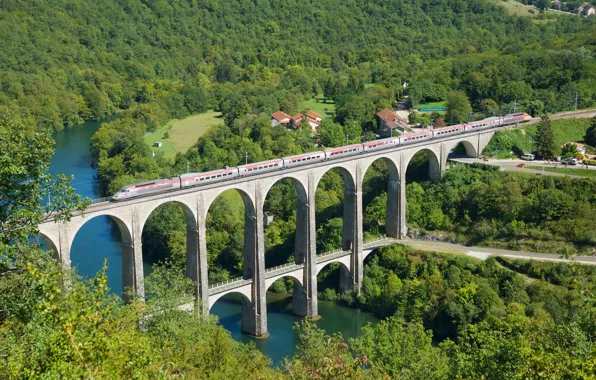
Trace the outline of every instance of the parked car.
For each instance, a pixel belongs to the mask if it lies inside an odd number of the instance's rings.
[[[577,165],[578,162],[577,161],[575,158],[568,158],[561,160],[561,164],[573,165]]]
[[[530,153],[524,153],[521,157],[521,159],[529,161],[533,161],[535,159],[535,155]]]

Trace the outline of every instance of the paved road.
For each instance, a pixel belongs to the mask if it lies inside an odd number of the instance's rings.
[[[401,243],[417,248],[448,250],[455,250],[469,256],[484,260],[491,256],[498,256],[511,258],[526,259],[541,261],[564,262],[574,262],[587,265],[596,265],[596,256],[577,256],[572,260],[564,258],[557,254],[540,253],[499,249],[480,247],[472,247],[449,243],[420,240],[406,240]]]
[[[476,158],[449,158],[449,160],[466,164],[477,163],[496,165],[500,167],[504,170],[517,171],[521,172],[555,176],[566,176],[574,178],[585,178],[587,177],[576,175],[547,171],[516,167],[518,164],[522,163],[533,166],[555,167],[555,165],[551,163],[547,163],[544,161],[530,161],[532,162],[516,159],[505,159],[501,160],[497,159],[489,159],[486,161]],[[582,169],[580,165],[569,165],[566,169],[581,170],[589,170],[596,171],[596,167],[591,166],[587,169]],[[565,167],[559,164],[558,168],[563,168]]]

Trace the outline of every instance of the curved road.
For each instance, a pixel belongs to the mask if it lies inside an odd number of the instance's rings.
[[[596,256],[577,256],[572,259],[567,259],[557,254],[542,253],[519,251],[481,247],[473,247],[445,242],[441,242],[421,240],[406,240],[397,242],[417,249],[426,250],[435,250],[439,252],[462,254],[484,260],[491,256],[499,256],[509,258],[523,259],[540,261],[563,262],[571,263],[573,262],[588,265],[596,265]],[[593,252],[596,254],[596,247]]]

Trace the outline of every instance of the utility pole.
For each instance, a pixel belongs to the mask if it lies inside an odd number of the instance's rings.
[[[190,172],[189,171],[189,163],[187,160],[186,165],[186,173]]]
[[[515,98],[514,103],[514,107],[513,112],[515,115],[516,111],[516,105],[517,101]]]
[[[245,165],[248,164],[248,152],[245,152]]]
[[[575,101],[574,110],[574,117],[576,114],[577,108],[578,96],[578,92],[576,91]]]
[[[349,136],[350,135],[346,134],[346,145],[349,145]]]
[[[470,116],[471,116],[473,112],[469,112],[468,115],[468,124],[470,121]]]

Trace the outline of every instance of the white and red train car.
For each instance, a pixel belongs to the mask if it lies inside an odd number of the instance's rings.
[[[121,201],[133,198],[167,192],[195,186],[199,186],[221,181],[294,167],[312,164],[318,162],[342,158],[367,152],[395,147],[474,131],[489,128],[522,123],[531,120],[531,116],[526,113],[518,113],[499,117],[491,117],[478,121],[397,137],[393,137],[355,144],[271,160],[232,167],[227,167],[223,169],[201,173],[188,173],[166,179],[161,179],[128,185],[119,190],[112,198],[113,201]]]

